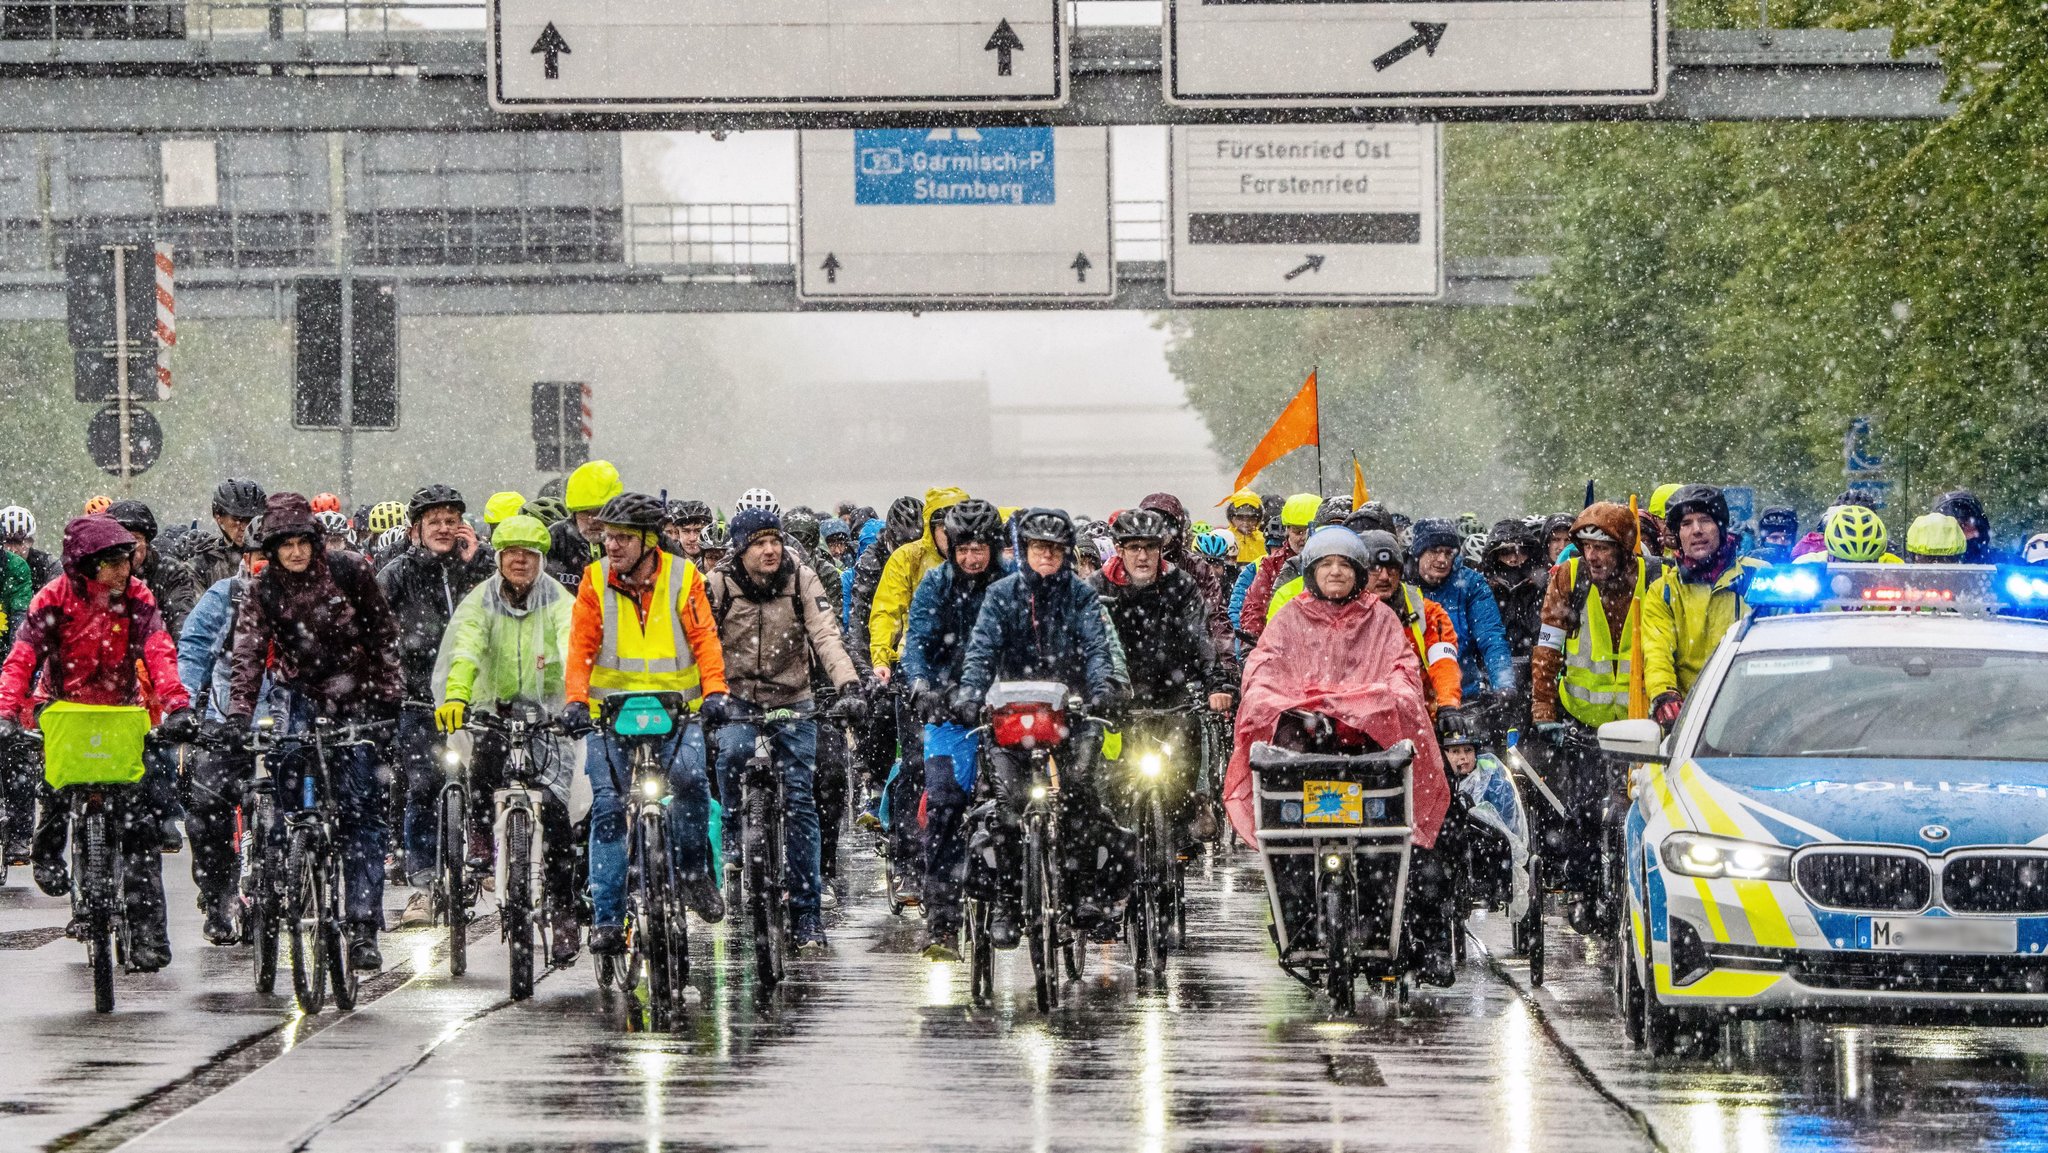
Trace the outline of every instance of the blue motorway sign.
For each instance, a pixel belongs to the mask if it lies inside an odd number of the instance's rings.
[[[1050,126],[971,129],[855,129],[855,202],[859,205],[1050,205],[1055,203],[1054,130]]]
[[[1730,524],[1738,527],[1753,526],[1757,512],[1756,503],[1756,490],[1751,486],[1730,486],[1723,487],[1723,493],[1728,507]]]

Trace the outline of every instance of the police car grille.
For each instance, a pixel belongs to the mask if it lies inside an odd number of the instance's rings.
[[[1943,904],[1953,911],[1964,913],[2038,914],[2048,912],[2048,854],[1999,854],[1995,855],[1965,855],[1949,860],[1943,871]]]
[[[1789,968],[1794,979],[1808,987],[1833,990],[1884,993],[1938,993],[1956,995],[2038,995],[2048,991],[2048,971],[2037,958],[1827,952],[1823,953],[1798,953]]]
[[[1927,906],[1931,895],[1932,877],[1926,862],[1918,857],[1863,853],[1819,852],[1802,855],[1796,863],[1796,879],[1801,890],[1815,903],[1834,908],[1885,911],[1916,911]]]

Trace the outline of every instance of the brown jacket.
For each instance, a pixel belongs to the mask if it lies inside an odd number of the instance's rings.
[[[1558,684],[1563,662],[1561,636],[1578,628],[1581,606],[1572,602],[1574,579],[1573,564],[1562,560],[1551,569],[1540,611],[1541,638],[1557,638],[1556,648],[1540,639],[1531,656],[1531,716],[1534,723],[1551,723],[1561,718]],[[1633,598],[1636,576],[1633,563],[1639,538],[1637,521],[1625,505],[1600,501],[1587,507],[1571,526],[1574,542],[1581,528],[1598,528],[1613,538],[1621,547],[1624,565],[1614,581],[1597,586],[1608,622],[1620,622],[1626,618]]]
[[[723,648],[725,677],[731,696],[770,710],[811,700],[813,657],[836,688],[845,689],[860,679],[840,637],[836,604],[814,572],[789,553],[773,584],[757,586],[745,572],[737,552],[706,576],[705,587]]]

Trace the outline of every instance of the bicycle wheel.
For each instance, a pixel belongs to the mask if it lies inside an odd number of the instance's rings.
[[[269,807],[267,801],[258,803],[254,826],[251,831],[250,873],[244,878],[247,940],[252,944],[255,988],[259,994],[267,997],[275,994],[280,926],[280,905],[276,877],[277,863],[270,859],[273,842],[268,823]]]
[[[635,845],[639,859],[635,873],[633,952],[644,966],[648,985],[648,1006],[654,1029],[665,1030],[672,1005],[667,937],[668,886],[667,851],[660,810],[642,814],[635,822]]]
[[[1172,830],[1168,823],[1163,799],[1155,789],[1146,796],[1143,805],[1143,822],[1140,832],[1139,890],[1134,896],[1139,912],[1137,921],[1143,941],[1139,948],[1139,966],[1148,966],[1155,977],[1163,976],[1168,946],[1170,888],[1176,867]]]
[[[531,997],[534,981],[534,907],[530,876],[532,815],[524,809],[513,807],[506,810],[499,847],[500,859],[504,862],[505,884],[501,899],[501,918],[509,948],[510,996],[516,1000]]]
[[[973,1004],[986,1008],[993,1001],[993,948],[988,933],[988,926],[991,910],[983,901],[971,898],[966,902],[964,922],[966,933],[967,954],[970,966],[970,992]]]
[[[1035,1000],[1040,1011],[1045,1012],[1057,1005],[1058,941],[1046,881],[1048,866],[1043,818],[1035,815],[1027,818],[1024,849],[1022,914],[1026,928],[1026,941],[1033,971]]]
[[[317,1014],[324,1007],[326,996],[326,956],[319,939],[322,911],[317,846],[311,829],[302,828],[292,830],[286,866],[287,888],[284,911],[287,928],[294,994],[302,1011],[308,1015]]]
[[[1327,879],[1321,895],[1322,933],[1327,961],[1326,986],[1335,1012],[1346,1016],[1354,1013],[1356,1009],[1354,975],[1352,971],[1349,946],[1350,912],[1341,881],[1334,877]]]
[[[746,901],[752,929],[757,988],[764,992],[772,990],[781,978],[781,964],[778,956],[779,932],[774,886],[769,871],[772,863],[771,797],[766,789],[750,788],[743,799],[743,845]]]
[[[467,808],[465,791],[458,786],[448,785],[441,790],[438,817],[440,872],[439,884],[444,891],[449,929],[449,960],[451,976],[462,977],[467,969],[466,934],[469,908],[466,900]]]
[[[349,1011],[356,1007],[359,988],[359,975],[350,956],[350,943],[346,915],[342,864],[338,852],[329,846],[322,852],[318,871],[322,901],[322,936],[336,1009]]]
[[[1544,982],[1546,966],[1543,914],[1544,892],[1532,884],[1529,906],[1518,924],[1515,936],[1519,952],[1526,956],[1529,966],[1529,978],[1532,986],[1541,986]],[[1536,869],[1538,862],[1532,858],[1531,869]]]
[[[115,1000],[114,977],[114,947],[111,900],[113,860],[107,818],[104,812],[96,809],[84,815],[80,832],[83,864],[81,890],[87,923],[87,945],[92,974],[95,1012],[106,1013],[113,1011]]]

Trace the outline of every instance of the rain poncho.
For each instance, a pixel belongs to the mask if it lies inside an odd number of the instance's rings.
[[[1473,771],[1459,779],[1457,787],[1467,806],[1467,813],[1474,822],[1491,830],[1507,843],[1511,860],[1512,894],[1507,912],[1511,919],[1519,919],[1527,910],[1530,901],[1529,842],[1529,824],[1518,792],[1508,769],[1490,754],[1480,753]]]
[[[1236,722],[1236,745],[1226,776],[1224,802],[1233,826],[1246,843],[1255,846],[1250,750],[1254,742],[1272,740],[1280,714],[1297,708],[1327,716],[1362,732],[1385,748],[1405,738],[1415,742],[1413,844],[1432,848],[1449,804],[1450,792],[1422,693],[1418,658],[1410,638],[1391,609],[1379,601],[1361,597],[1340,604],[1306,594],[1293,600],[1267,624],[1257,647],[1246,662],[1242,701]]]
[[[488,577],[460,601],[444,632],[431,677],[437,707],[450,699],[467,700],[471,709],[490,710],[500,701],[516,700],[537,704],[551,717],[559,714],[566,701],[566,661],[573,599],[561,584],[544,573],[539,576],[523,607],[515,607],[503,594],[503,576]],[[567,799],[570,781],[581,772],[584,742],[555,737],[548,740],[555,750],[552,756],[536,745],[533,751],[545,787],[559,799]]]

